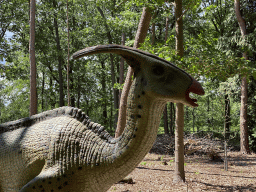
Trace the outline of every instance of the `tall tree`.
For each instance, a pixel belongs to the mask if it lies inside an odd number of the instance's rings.
[[[57,12],[55,12],[54,15],[54,21],[55,37],[56,35],[55,41],[57,46],[58,64],[59,85],[59,107],[64,106],[64,100],[63,83],[63,76],[62,71],[64,63],[62,56],[62,52],[60,42],[59,30],[58,21]],[[58,8],[56,0],[53,0],[53,6],[56,10]]]
[[[227,93],[226,95],[225,93],[225,121],[224,125],[225,139],[228,139],[230,134],[230,122],[231,124],[230,112],[231,108],[230,110],[230,100]],[[209,126],[210,128],[210,125]]]
[[[126,77],[124,86],[122,92],[121,96],[119,109],[118,122],[115,134],[115,137],[117,137],[121,135],[125,127],[126,121],[126,117],[127,99],[129,90],[131,86],[132,80],[132,76],[134,72],[132,68],[130,67],[129,66],[128,71]],[[144,7],[143,10],[136,35],[134,44],[134,48],[139,48],[140,46],[144,41],[145,40],[151,19],[151,17],[150,8],[146,7]]]
[[[118,102],[119,97],[119,93],[118,89],[114,88],[114,84],[116,83],[115,71],[114,66],[114,57],[111,53],[110,55],[111,71],[111,77],[113,90],[114,102],[114,112],[115,120],[114,127],[116,127],[117,122],[118,118],[118,114],[115,112],[118,110],[119,100]],[[111,35],[111,32],[107,23],[107,20],[102,10],[98,5],[97,8],[103,20],[106,31],[107,37],[108,39],[108,43],[111,44],[113,43],[113,39]]]
[[[30,0],[30,38],[29,45],[30,63],[30,116],[36,114],[37,112],[37,96],[36,79],[36,70],[35,51],[35,13],[36,5],[35,0]]]
[[[177,103],[176,106],[176,119],[175,140],[175,167],[174,178],[174,182],[180,182],[185,181],[184,162],[184,147],[183,138],[184,118],[184,105],[181,103]],[[176,32],[176,50],[177,54],[179,57],[183,57],[184,52],[183,41],[183,29],[182,8],[182,0],[175,0],[175,14],[176,22],[175,26]]]
[[[169,134],[168,123],[168,118],[167,103],[164,109],[163,115],[164,121],[164,130],[165,134]],[[170,18],[166,17],[166,20],[165,27],[166,25],[165,30],[165,42],[167,41],[168,35],[168,31],[169,19]]]
[[[107,106],[106,91],[106,78],[104,74],[105,70],[105,64],[103,60],[101,62],[101,67],[103,72],[101,76],[102,77],[101,81],[103,93],[103,98],[102,111],[103,113],[102,112],[104,124],[105,126],[107,123]]]
[[[247,79],[245,74],[242,78],[241,89],[241,99],[240,118],[240,152],[245,153],[249,153],[249,143],[248,136],[247,117],[247,102],[248,98],[247,93],[247,89],[248,85],[247,84]],[[234,3],[235,8],[235,12],[239,25],[241,33],[242,39],[245,40],[246,32],[246,27],[245,20],[242,18],[240,10],[240,2],[239,0],[235,0]],[[244,59],[248,60],[247,54],[245,51],[243,54]]]
[[[119,79],[119,84],[121,84],[121,86],[124,82],[124,60],[121,56],[120,64]],[[121,45],[123,45],[124,47],[125,43],[125,34],[123,31],[122,34]],[[122,91],[120,88],[119,95],[119,102],[121,97]]]
[[[170,117],[170,124],[169,122],[170,128],[170,134],[173,135],[174,133],[174,126],[175,122],[174,124],[175,114],[175,110],[174,103],[171,102],[170,105],[170,114],[169,119]]]

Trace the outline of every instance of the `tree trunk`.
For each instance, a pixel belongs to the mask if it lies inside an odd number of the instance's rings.
[[[114,119],[115,117],[114,123],[114,127],[116,127],[118,118],[118,111],[117,113],[119,103],[118,98],[119,93],[118,89],[114,88],[114,85],[116,81],[115,80],[115,76],[114,63],[114,59],[112,54],[110,54],[111,70],[112,87],[113,88],[114,104]]]
[[[78,95],[77,93],[77,108],[80,108],[80,104],[81,92],[81,84],[79,83],[80,81],[80,76],[78,76],[78,80],[77,91]]]
[[[62,67],[64,62],[63,61],[61,52],[62,52],[61,50],[59,34],[57,18],[57,15],[58,14],[54,13],[54,25],[56,38],[55,39],[57,47],[58,59],[58,66],[59,82],[59,107],[64,106],[64,99],[63,86],[63,82]],[[57,4],[55,0],[53,2],[53,6],[56,10],[57,8]]]
[[[42,77],[42,81],[41,94],[42,94],[41,97],[41,108],[43,112],[44,110],[44,94],[45,80],[45,73],[43,70]]]
[[[248,134],[247,119],[247,102],[248,98],[247,93],[247,83],[246,76],[242,78],[241,91],[241,100],[240,117],[240,152],[243,153],[248,154],[250,153],[249,146]]]
[[[103,122],[106,127],[107,123],[107,106],[106,91],[106,79],[104,74],[105,68],[105,66],[104,61],[101,61],[101,65],[103,73],[102,72],[102,77],[101,81],[103,92],[103,102],[102,106],[103,118],[104,119]]]
[[[177,103],[176,106],[176,120],[175,139],[175,169],[173,182],[175,183],[179,182],[183,182],[185,181],[184,162],[184,149],[183,136],[184,118],[184,108],[183,104],[179,103]]]
[[[115,76],[114,63],[114,59],[112,54],[110,54],[111,70],[111,75],[113,91],[114,103],[114,114],[115,118],[114,127],[116,127],[117,122],[118,118],[118,114],[117,112],[119,103],[118,98],[119,100],[119,95],[118,97],[119,92],[118,90],[114,88],[114,84],[116,83],[115,78],[116,80]],[[108,41],[109,44],[112,44],[113,42],[109,27],[106,20],[105,16],[102,10],[98,5],[97,8],[100,14],[103,19],[105,28],[106,28]]]
[[[129,66],[124,85],[120,101],[119,113],[118,118],[118,122],[115,134],[115,137],[119,137],[122,133],[125,127],[126,121],[126,117],[127,99],[129,91],[132,81],[131,81],[133,73],[134,73],[133,69]],[[151,17],[150,9],[145,7],[144,6],[143,11],[138,28],[136,35],[134,44],[134,48],[139,48],[140,44],[143,43],[146,37],[148,28],[150,23]]]
[[[176,120],[175,141],[175,169],[173,182],[185,182],[184,161],[184,147],[183,138],[184,118],[184,105],[180,103],[176,103]],[[184,50],[183,45],[183,20],[181,16],[182,14],[182,0],[175,0],[175,8],[176,28],[176,48],[177,54],[181,57],[183,57]]]
[[[49,87],[50,93],[49,92],[50,96],[50,100],[49,98],[50,107],[52,108],[55,108],[56,101],[54,92],[53,91],[53,81],[52,77],[50,77],[49,81],[49,85],[50,89]]]
[[[30,3],[30,39],[29,44],[30,62],[30,116],[36,114],[37,112],[37,98],[36,79],[36,70],[35,51],[35,14],[36,4],[35,0],[31,0]]]
[[[168,116],[167,109],[167,105],[165,105],[164,112],[163,111],[164,123],[164,130],[165,134],[169,134],[168,123]]]
[[[119,79],[119,84],[121,84],[121,86],[124,82],[124,60],[121,56],[120,64]],[[122,36],[121,45],[125,45],[125,34],[123,31]],[[119,100],[120,102],[122,92],[121,88],[119,91]]]
[[[169,134],[168,123],[168,118],[167,103],[166,105],[163,113],[164,121],[164,128],[165,134]],[[166,25],[165,38],[165,42],[167,41],[168,29],[168,16],[166,19]],[[155,29],[154,30],[154,39],[155,37]],[[155,24],[154,27],[155,28]]]
[[[169,23],[169,19],[170,18],[166,17],[166,23],[165,36],[165,43],[167,41],[168,37],[168,29]]]
[[[208,114],[207,121],[208,131],[210,131],[211,124],[210,117],[210,113],[209,115],[210,111],[210,96],[208,96],[207,99],[207,116]]]
[[[67,89],[69,89],[69,93],[70,92],[68,96],[69,98],[68,106],[75,107],[75,103],[74,88],[74,79],[72,75],[73,72],[72,67],[70,64],[68,68],[67,66],[67,70],[69,70],[69,76],[68,74],[69,78],[69,83],[67,85]]]
[[[155,43],[155,23],[152,23],[152,39],[151,40],[153,46]]]
[[[174,135],[174,127],[173,129],[174,125],[175,113],[174,103],[171,102],[170,105],[170,134],[173,135]]]
[[[69,60],[70,58],[70,54],[69,37],[69,25],[68,4],[68,0],[67,1],[67,5],[66,3],[67,7],[66,6],[67,10],[67,38],[68,50],[67,67],[67,98],[68,96],[67,101],[67,105],[70,106],[75,107],[75,99],[74,94],[72,95],[72,99],[70,96],[70,89],[74,89],[73,88],[73,79],[71,80],[70,77],[70,72],[72,72],[72,68],[70,71],[70,64]],[[70,80],[71,81],[72,81],[71,84],[72,84],[72,88],[70,86]],[[75,92],[71,92],[73,93]]]
[[[195,109],[194,107],[192,112],[193,120],[193,134],[195,131]],[[197,131],[198,131],[198,130],[197,129]]]
[[[230,101],[227,93],[225,96],[225,120],[224,127],[225,131],[224,129],[225,133],[225,139],[229,139],[230,131],[230,125],[231,121],[230,114]]]
[[[240,152],[242,153],[246,153],[246,154],[250,153],[249,148],[248,130],[247,123],[247,102],[248,98],[247,93],[247,83],[246,76],[243,76],[242,78],[241,89],[241,99],[240,118]],[[244,20],[241,15],[240,10],[240,2],[239,0],[235,0],[234,3],[235,8],[235,12],[239,25],[242,37],[244,40],[246,33],[246,25]],[[247,54],[245,51],[243,54],[243,56],[247,61]]]

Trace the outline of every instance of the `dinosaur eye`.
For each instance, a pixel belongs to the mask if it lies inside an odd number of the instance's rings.
[[[164,67],[163,67],[159,65],[155,65],[157,66],[153,66],[153,73],[158,76],[165,74],[164,73]]]

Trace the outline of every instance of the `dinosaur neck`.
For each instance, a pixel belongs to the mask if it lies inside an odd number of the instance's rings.
[[[129,94],[127,108],[127,120],[125,129],[122,135],[117,139],[113,153],[112,158],[111,156],[113,166],[117,176],[125,176],[131,172],[141,161],[150,150],[156,138],[160,120],[161,115],[163,111],[166,101],[161,100],[157,100],[155,97],[151,97],[144,92],[143,87],[147,84],[140,78],[136,78],[133,83]]]

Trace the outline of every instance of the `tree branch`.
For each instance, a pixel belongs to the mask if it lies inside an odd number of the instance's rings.
[[[194,2],[192,1],[186,8],[186,9],[182,14],[177,20],[178,22],[190,8],[189,6]],[[195,0],[194,4],[194,6],[196,2]]]
[[[108,25],[106,21],[106,19],[103,12],[99,6],[95,7],[97,8],[104,21],[104,24],[107,31],[107,35],[109,42],[109,44],[112,44],[112,37],[110,33],[110,31]]]
[[[119,4],[114,10],[115,11],[124,3],[128,0],[125,0]]]

